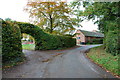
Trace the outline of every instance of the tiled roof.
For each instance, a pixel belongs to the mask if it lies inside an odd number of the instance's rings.
[[[92,32],[83,30],[79,30],[86,36],[95,37],[104,37],[104,34],[97,32]]]

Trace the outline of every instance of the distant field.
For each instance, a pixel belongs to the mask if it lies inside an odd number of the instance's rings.
[[[34,50],[35,48],[35,44],[22,44],[22,49],[30,50]]]

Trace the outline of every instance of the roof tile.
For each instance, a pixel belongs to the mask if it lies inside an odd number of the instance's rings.
[[[104,37],[104,34],[97,32],[93,32],[82,30],[78,29],[86,36],[95,37]]]

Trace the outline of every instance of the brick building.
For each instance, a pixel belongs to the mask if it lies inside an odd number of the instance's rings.
[[[99,39],[104,38],[104,34],[98,32],[94,30],[92,32],[83,30],[81,30],[80,29],[76,31],[74,39],[75,37],[76,39],[77,44],[86,43],[92,39]]]

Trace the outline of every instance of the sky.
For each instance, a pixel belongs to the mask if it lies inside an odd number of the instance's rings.
[[[29,19],[29,14],[28,13],[24,11],[24,7],[26,6],[28,0],[0,0],[0,18],[4,19],[7,18],[11,18],[13,20],[23,22],[30,22]],[[80,24],[84,27],[80,27],[79,29],[90,31],[95,30],[99,30],[97,28],[99,27],[97,25],[93,25],[95,24],[91,21],[93,20],[88,21],[86,20],[84,21]],[[68,0],[71,1],[73,0]]]

